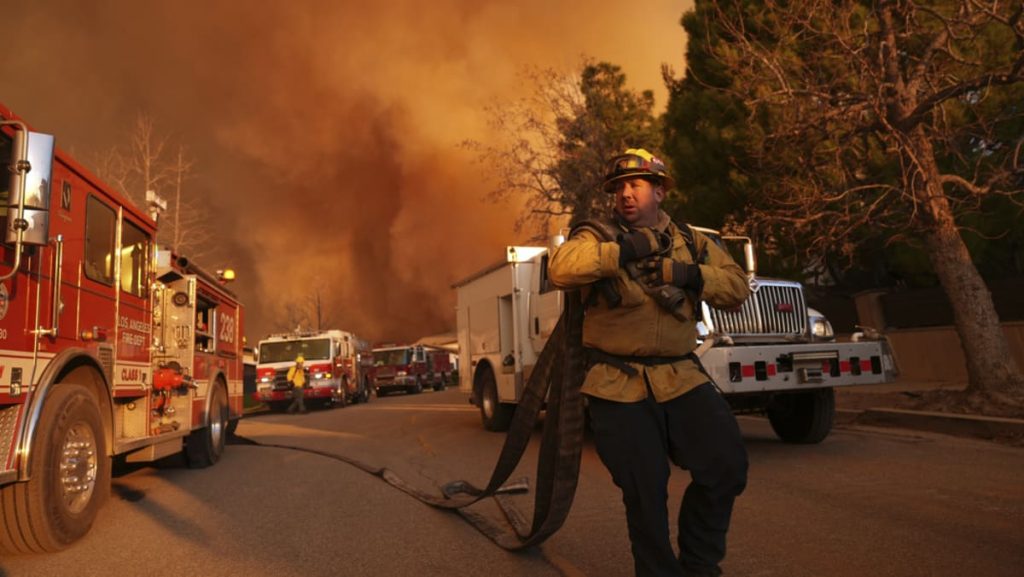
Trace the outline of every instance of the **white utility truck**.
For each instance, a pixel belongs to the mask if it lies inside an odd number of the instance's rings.
[[[834,418],[834,387],[888,383],[896,376],[896,365],[887,341],[870,330],[853,334],[848,342],[836,341],[829,321],[820,313],[807,306],[802,285],[798,282],[758,277],[750,238],[725,236],[726,241],[741,241],[752,294],[740,308],[725,311],[703,305],[703,320],[698,326],[701,339],[695,353],[736,412],[766,413],[776,434],[784,441],[796,443],[818,443],[830,433]],[[506,430],[525,384],[562,311],[562,292],[549,286],[547,275],[548,247],[509,246],[505,260],[456,284],[460,379],[460,390],[470,395],[470,402],[479,407],[485,429],[499,431]],[[696,228],[721,245],[724,238],[715,230]]]

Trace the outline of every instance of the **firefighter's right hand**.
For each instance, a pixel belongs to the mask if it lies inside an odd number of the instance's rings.
[[[619,235],[616,240],[620,248],[619,265],[623,266],[627,263],[635,260],[642,259],[665,250],[670,246],[671,240],[668,235],[660,234],[650,227],[642,227]]]

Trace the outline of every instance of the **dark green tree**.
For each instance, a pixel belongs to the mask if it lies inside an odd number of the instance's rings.
[[[743,221],[747,199],[757,187],[756,175],[736,168],[750,164],[745,148],[749,140],[747,125],[748,111],[742,99],[729,91],[733,77],[723,64],[713,58],[710,48],[718,43],[720,33],[713,19],[706,17],[707,7],[698,1],[694,11],[687,12],[681,20],[689,40],[685,77],[676,80],[671,69],[663,67],[663,75],[669,91],[669,100],[664,119],[665,134],[664,153],[672,163],[677,184],[677,194],[671,196],[665,206],[668,211],[681,220],[699,225],[728,229],[730,223]]]
[[[687,150],[722,154],[727,162],[713,172],[717,184],[736,196],[724,210],[741,218],[752,236],[775,241],[780,251],[818,259],[852,261],[866,253],[897,244],[921,251],[949,298],[967,361],[971,400],[1016,403],[1024,396],[1024,378],[1010,354],[989,293],[967,245],[1015,231],[994,229],[1019,223],[1024,171],[1024,109],[1024,4],[985,0],[697,0],[697,10],[683,20],[690,37],[687,79],[672,82],[673,100],[667,125],[673,159]],[[983,215],[999,206],[1005,211],[1002,224]],[[683,202],[698,203],[701,199],[693,189],[684,189]],[[680,109],[702,105],[707,117]],[[707,118],[724,123],[712,128],[700,124]]]

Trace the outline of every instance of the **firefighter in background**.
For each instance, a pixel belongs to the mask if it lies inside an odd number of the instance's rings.
[[[307,412],[304,401],[304,389],[306,382],[306,375],[304,365],[304,358],[301,354],[296,357],[295,362],[289,369],[287,375],[287,381],[292,387],[292,402],[286,412],[293,413],[297,411],[303,414]]]
[[[673,222],[659,207],[673,183],[663,163],[645,149],[631,149],[611,160],[603,187],[616,196],[612,218],[583,222],[574,227],[569,240],[552,252],[548,277],[561,288],[578,288],[587,307],[582,332],[588,367],[582,390],[588,397],[596,450],[623,494],[636,576],[718,576],[726,548],[726,537],[734,501],[746,486],[748,461],[736,419],[694,354],[701,299],[721,308],[739,307],[750,293],[744,272],[725,251],[699,232]],[[678,557],[671,544],[667,503],[670,462],[690,471],[691,481],[683,497],[678,520]]]

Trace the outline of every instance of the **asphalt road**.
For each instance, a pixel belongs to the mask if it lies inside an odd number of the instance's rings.
[[[453,513],[432,509],[349,464],[307,452],[240,444],[231,445],[220,463],[206,470],[188,470],[176,459],[117,473],[110,499],[89,535],[66,552],[0,559],[0,576],[141,576],[185,575],[304,576],[454,576],[458,575],[604,577],[630,575],[632,565],[620,498],[587,440],[576,502],[563,530],[539,548],[521,554],[502,551]],[[737,503],[725,568],[727,576],[841,577],[1019,575],[1024,560],[1024,449],[951,437],[894,430],[838,429],[820,446],[791,446],[777,441],[763,419],[740,418],[752,461],[749,488]],[[238,433],[255,441],[317,449],[393,470],[411,484],[429,491],[454,478],[485,484],[504,436],[483,431],[477,414],[456,389],[443,392],[375,399],[368,404],[301,415],[261,415],[241,423]],[[685,472],[674,474],[669,506],[677,507],[684,487]],[[530,475],[535,463],[535,443],[516,474]],[[532,493],[515,497],[522,511],[530,512]],[[483,514],[499,518],[495,507],[488,503],[475,506]]]

